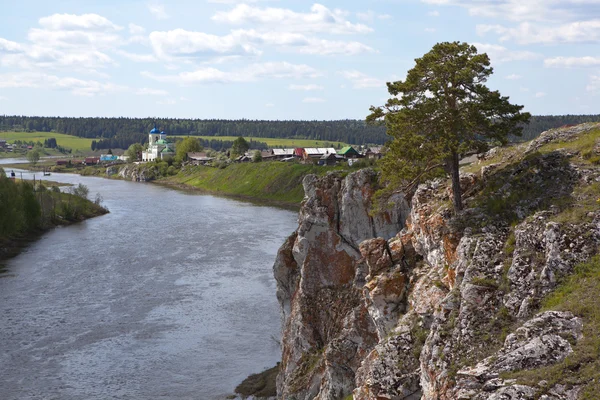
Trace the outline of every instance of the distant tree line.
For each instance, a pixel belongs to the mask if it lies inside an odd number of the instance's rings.
[[[102,140],[115,138],[116,142],[112,144],[102,143],[100,148],[127,148],[131,143],[139,142],[142,134],[146,138],[148,133],[155,125],[169,135],[180,136],[238,136],[262,138],[288,138],[318,140],[334,142],[338,141],[353,144],[383,144],[388,140],[384,127],[367,125],[361,120],[313,121],[287,121],[241,120],[225,120],[126,118],[77,118],[53,117],[0,116],[0,130],[25,130],[49,132],[53,131],[75,136]]]
[[[37,117],[0,115],[0,130],[24,130],[48,132],[52,131],[80,137],[95,139],[96,143],[92,145],[94,150],[99,149],[121,148],[126,149],[133,143],[146,143],[148,132],[155,126],[173,136],[214,136],[216,141],[202,141],[203,147],[218,150],[230,147],[232,142],[218,140],[218,136],[237,136],[263,138],[288,138],[318,140],[333,142],[339,141],[355,145],[374,144],[384,144],[390,139],[384,126],[367,125],[363,120],[311,121],[267,121],[263,120],[173,119],[131,118],[95,118]],[[566,125],[572,125],[600,120],[600,115],[564,115],[560,116],[533,116],[528,125],[524,126],[522,136],[511,140],[531,140],[545,130]],[[262,143],[255,142],[251,148],[262,149]]]

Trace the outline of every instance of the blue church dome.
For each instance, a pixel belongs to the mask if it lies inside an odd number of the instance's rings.
[[[155,126],[150,132],[150,134],[156,134],[160,133],[160,132]]]
[[[161,131],[160,133],[161,135],[165,135],[167,134],[163,131]]]

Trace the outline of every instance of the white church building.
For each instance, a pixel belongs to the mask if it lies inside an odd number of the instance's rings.
[[[154,161],[158,159],[163,159],[166,157],[171,157],[175,155],[174,149],[174,145],[171,141],[167,140],[167,136],[164,131],[160,131],[155,127],[149,132],[149,137],[148,146],[146,150],[142,152],[142,161],[146,162],[150,161]]]

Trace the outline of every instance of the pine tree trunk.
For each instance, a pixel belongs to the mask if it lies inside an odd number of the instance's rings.
[[[451,176],[452,180],[453,203],[455,212],[461,211],[463,208],[461,192],[460,186],[459,165],[459,155],[454,151],[451,156],[447,159],[446,163],[447,163],[446,167]]]

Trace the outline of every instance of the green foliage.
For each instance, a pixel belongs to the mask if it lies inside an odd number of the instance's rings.
[[[74,195],[84,199],[88,199],[89,192],[89,188],[85,185],[81,183],[80,183],[76,186],[70,187],[70,192]]]
[[[256,150],[253,155],[252,161],[255,162],[261,162],[262,160],[262,156],[261,151],[257,150]]]
[[[30,229],[34,229],[39,220],[40,214],[40,209],[35,200],[35,194],[31,185],[24,182],[16,182],[6,177],[4,170],[0,167],[0,238],[18,235]]]
[[[561,362],[550,366],[535,369],[503,374],[503,378],[517,379],[519,383],[535,386],[542,380],[546,380],[549,388],[557,384],[565,384],[569,386],[583,386],[579,396],[580,399],[596,399],[600,390],[600,337],[598,333],[600,329],[600,296],[600,256],[595,256],[587,262],[577,266],[573,275],[568,278],[551,294],[544,301],[542,306],[543,310],[549,310],[570,311],[583,319],[583,338],[573,345],[574,352]]]
[[[179,174],[166,180],[177,184],[184,184],[214,193],[219,193],[248,198],[299,205],[304,196],[302,181],[307,174],[317,174],[322,175],[332,169],[316,166],[290,163],[274,162],[248,163],[235,163],[228,166],[223,161],[224,168],[213,167],[201,166],[193,167],[189,166],[184,168]]]
[[[245,397],[250,396],[260,397],[263,398],[276,396],[276,378],[279,371],[279,364],[276,366],[260,373],[251,375],[235,388],[235,392]]]
[[[240,136],[234,141],[232,146],[231,149],[231,159],[236,158],[244,154],[248,151],[249,147],[249,143],[242,137]]]
[[[131,145],[128,148],[125,153],[128,159],[128,162],[132,162],[139,161],[140,159],[141,154],[144,150],[143,146],[139,143],[135,143]]]
[[[34,150],[29,151],[26,156],[31,165],[34,166],[36,165],[40,158],[40,152],[36,149],[32,149]]]
[[[176,143],[176,150],[175,161],[180,162],[180,163],[187,160],[187,153],[192,152],[198,152],[202,151],[202,147],[198,139],[193,137],[187,137],[182,140]]]
[[[488,89],[484,84],[493,71],[487,54],[478,54],[476,48],[466,43],[446,42],[436,44],[432,50],[416,61],[416,65],[408,72],[406,80],[388,83],[388,91],[393,97],[389,99],[384,107],[371,107],[371,112],[366,121],[373,123],[383,119],[387,127],[387,133],[394,138],[382,162],[383,179],[398,189],[397,185],[410,192],[423,180],[432,178],[445,172],[451,174],[453,183],[454,203],[455,210],[462,209],[458,170],[459,155],[469,151],[479,151],[486,148],[489,141],[507,142],[509,135],[519,135],[522,129],[519,124],[527,121],[531,115],[520,112],[523,106],[509,104],[508,97],[502,97],[499,92]]]

